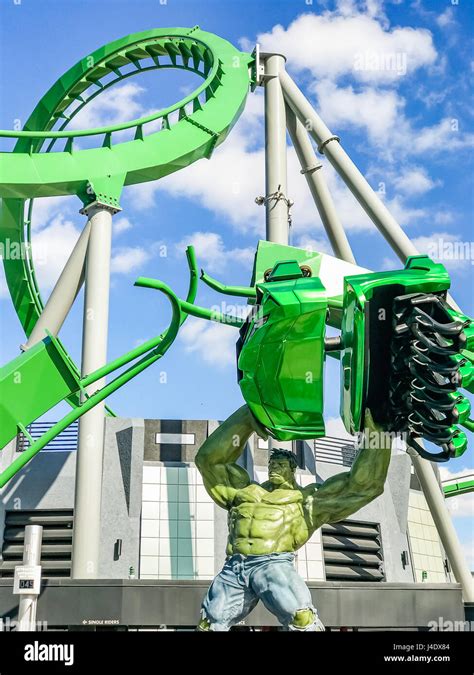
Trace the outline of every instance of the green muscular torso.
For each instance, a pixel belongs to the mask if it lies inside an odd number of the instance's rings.
[[[307,542],[314,530],[311,523],[310,508],[303,489],[271,489],[271,485],[264,483],[263,485],[251,484],[237,491],[229,511],[229,537],[226,551],[228,555],[239,553],[246,555],[257,555],[278,552],[295,551]]]
[[[252,433],[262,434],[247,406],[242,406],[211,434],[197,453],[196,464],[203,477],[204,486],[213,500],[229,512],[229,533],[227,554],[258,555],[283,552],[292,552],[304,545],[315,531],[325,523],[336,522],[349,516],[382,494],[390,459],[390,441],[381,433],[379,447],[375,449],[371,446],[361,449],[350,471],[333,476],[320,485],[314,484],[302,487],[296,483],[293,470],[288,470],[281,461],[270,459],[269,480],[261,485],[252,481],[246,471],[236,463]],[[366,428],[372,434],[381,431],[374,424],[369,414],[366,418]]]

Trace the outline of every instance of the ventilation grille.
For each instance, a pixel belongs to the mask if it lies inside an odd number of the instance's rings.
[[[351,467],[357,455],[358,451],[354,442],[349,439],[344,439],[332,437],[322,437],[314,440],[314,451],[316,462],[321,462]]]
[[[48,443],[44,447],[40,452],[72,452],[77,450],[78,440],[78,420],[71,424]],[[56,422],[34,422],[27,427],[27,431],[34,441],[40,438],[54,426]],[[17,452],[22,452],[28,449],[30,445],[30,441],[21,431],[17,436]]]
[[[381,544],[380,529],[378,524],[345,520],[332,525],[323,525],[322,530],[322,538],[326,579],[336,581],[384,581],[383,562],[383,554]]]
[[[5,521],[4,539],[2,549],[2,560],[0,564],[0,577],[12,578],[14,574],[14,569],[17,565],[22,564],[24,545],[24,533],[26,525],[43,525],[43,533],[41,555],[42,577],[47,578],[56,577],[69,578],[71,573],[73,522],[73,510],[43,510],[25,511],[15,510],[6,512]]]

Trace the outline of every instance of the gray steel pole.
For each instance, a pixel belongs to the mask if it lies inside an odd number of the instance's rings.
[[[355,264],[356,262],[343,227],[338,215],[322,171],[322,164],[317,160],[312,145],[305,128],[288,105],[286,105],[286,111],[287,127],[304,175],[335,255],[342,260]]]
[[[339,143],[339,139],[331,132],[287,73],[283,69],[280,73],[280,79],[285,99],[298,118],[318,144],[318,150],[326,156],[374,223],[399,257],[404,263],[408,256],[417,255],[418,251],[401,227],[355,165]]]
[[[465,602],[474,602],[474,588],[473,579],[451,518],[446,506],[445,499],[430,462],[420,457],[415,450],[408,448],[416,473],[429,507],[456,580],[462,587],[463,598]]]
[[[43,527],[39,525],[31,525],[25,527],[23,561],[23,565],[32,566],[38,566],[41,562],[41,552]],[[27,595],[20,595],[18,619],[18,631],[34,631],[36,627],[37,599],[39,596],[26,594]]]
[[[72,565],[72,578],[98,578],[100,534],[102,480],[105,414],[105,403],[100,403],[80,418],[77,456]],[[92,205],[84,210],[89,219],[91,228],[86,260],[83,332],[82,375],[84,376],[106,364],[107,354],[110,270],[112,225],[113,209],[100,205]],[[105,383],[105,378],[89,386],[87,393],[100,389]]]
[[[81,287],[84,279],[84,272],[85,258],[89,239],[91,224],[88,220],[74,247],[48,300],[27,342],[22,348],[26,350],[45,338],[47,328],[52,335],[57,335],[66,318]]]
[[[289,209],[287,189],[287,156],[286,133],[286,115],[285,104],[279,77],[285,66],[285,57],[278,54],[264,55],[265,63],[264,91],[265,95],[265,141],[266,213],[266,240],[287,246],[289,242]],[[269,437],[269,449],[278,447],[283,449],[294,450],[292,441],[281,442]]]
[[[285,107],[279,76],[284,70],[285,58],[277,53],[265,56],[265,157],[266,193],[265,199],[266,209],[266,237],[268,241],[287,245],[289,238],[287,179],[286,124]]]

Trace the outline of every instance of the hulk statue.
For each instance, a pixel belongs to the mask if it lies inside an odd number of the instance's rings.
[[[368,411],[365,420],[365,432],[372,440],[364,443],[350,471],[331,477],[321,485],[298,486],[295,479],[296,459],[292,452],[279,449],[273,450],[268,463],[269,480],[261,484],[252,481],[246,471],[236,463],[252,433],[268,437],[245,404],[215,430],[202,446],[196,456],[196,464],[203,478],[204,486],[214,502],[228,511],[229,534],[224,567],[213,581],[203,602],[198,631],[226,631],[246,617],[260,600],[282,625],[293,631],[325,631],[313,604],[309,589],[294,567],[295,554],[323,524],[337,522],[349,516],[382,494],[391,456],[389,436],[376,427]]]

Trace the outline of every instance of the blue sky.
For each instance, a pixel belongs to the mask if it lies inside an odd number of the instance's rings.
[[[468,0],[294,0],[290,1],[168,0],[0,0],[0,51],[0,127],[12,128],[17,119],[23,123],[39,99],[62,73],[97,47],[124,35],[154,27],[199,25],[248,50],[258,41],[264,50],[285,52],[288,70],[315,106],[421,251],[435,255],[445,242],[473,241],[472,149],[473,139],[470,90],[474,9]],[[253,198],[264,193],[262,94],[250,94],[246,110],[228,139],[209,161],[204,160],[155,184],[125,190],[122,200],[123,212],[114,218],[114,232],[109,354],[112,359],[161,331],[168,321],[168,306],[150,290],[132,287],[140,274],[164,279],[183,296],[187,283],[184,247],[194,242],[200,263],[210,273],[228,283],[248,284],[253,252],[259,238],[264,238],[264,214]],[[165,358],[111,398],[110,405],[122,416],[178,418],[224,418],[242,403],[235,372],[233,328],[190,321]],[[180,99],[198,83],[189,75],[154,73],[128,80],[97,100],[75,124],[81,128],[134,118]],[[77,198],[38,200],[33,223],[39,282],[46,298],[82,226]],[[394,255],[332,170],[324,169],[359,264],[375,270],[399,268]],[[329,250],[321,224],[289,146],[289,195],[295,200],[292,243]],[[24,337],[0,278],[0,363],[14,358]],[[466,313],[474,314],[472,260],[443,260],[452,275],[453,294]],[[71,355],[79,362],[81,312],[80,299],[60,334]],[[328,363],[326,376],[327,418],[338,416],[338,365]],[[456,521],[465,542],[472,528],[468,515],[472,513],[470,496],[459,499]],[[223,299],[203,288],[197,301],[208,306]],[[464,458],[448,465],[452,472],[472,469],[472,459]],[[338,433],[338,425],[332,421],[330,431]],[[60,411],[52,411],[47,418],[55,419]],[[47,265],[41,263],[42,252],[47,258]]]

